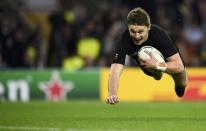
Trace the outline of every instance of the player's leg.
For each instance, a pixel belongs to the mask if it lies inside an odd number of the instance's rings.
[[[152,77],[156,80],[160,80],[162,77],[163,73],[161,71],[155,70],[147,70],[141,67],[140,63],[138,60],[137,63],[139,63],[139,67],[141,68],[144,73],[145,74]]]
[[[175,83],[175,91],[177,95],[177,96],[182,97],[184,95],[185,89],[187,85],[188,81],[188,79],[187,74],[185,69],[184,71],[180,73],[172,74],[171,75]]]
[[[163,73],[161,71],[155,70],[146,70],[142,68],[141,68],[145,74],[152,77],[156,80],[160,80],[162,77]]]

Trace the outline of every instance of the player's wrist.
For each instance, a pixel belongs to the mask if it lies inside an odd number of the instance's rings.
[[[161,63],[157,62],[156,67],[157,70],[164,72],[167,70],[167,64],[165,63]]]

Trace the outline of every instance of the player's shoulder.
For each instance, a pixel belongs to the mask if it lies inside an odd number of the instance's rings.
[[[127,28],[125,29],[124,29],[122,33],[122,37],[129,38],[130,37],[129,33],[129,29]]]
[[[157,25],[153,24],[151,24],[151,31],[154,32],[165,32],[165,30],[161,27]]]
[[[118,39],[120,39],[118,40],[124,43],[125,41],[128,42],[129,42],[131,38],[130,39],[129,30],[127,28],[123,30],[120,34]]]
[[[161,27],[157,25],[152,24],[151,27],[150,31],[150,35],[157,39],[162,39],[164,37],[165,38],[169,38],[170,37],[167,31]]]

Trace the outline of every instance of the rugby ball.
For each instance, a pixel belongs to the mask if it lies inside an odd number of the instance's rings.
[[[143,46],[143,47],[139,49],[138,53],[138,57],[141,59],[146,60],[150,59],[150,54],[153,54],[155,58],[156,58],[158,62],[163,63],[165,63],[165,60],[161,52],[155,48],[151,46]]]

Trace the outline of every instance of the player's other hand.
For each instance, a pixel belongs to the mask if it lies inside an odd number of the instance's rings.
[[[108,96],[106,100],[106,103],[109,104],[113,105],[119,102],[117,95],[110,95],[112,96]]]

